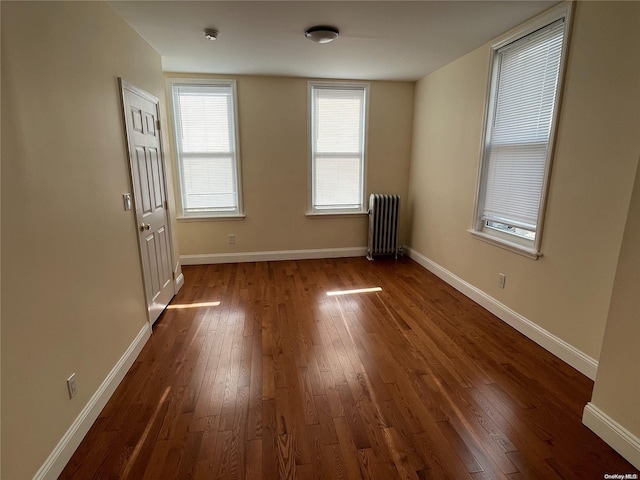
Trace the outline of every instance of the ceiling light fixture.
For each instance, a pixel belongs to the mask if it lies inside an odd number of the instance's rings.
[[[219,34],[218,30],[212,29],[205,29],[204,32],[205,38],[212,41],[217,40]]]
[[[336,39],[339,35],[339,31],[337,28],[329,26],[315,26],[310,28],[305,31],[305,37],[310,40],[317,43],[328,43]]]

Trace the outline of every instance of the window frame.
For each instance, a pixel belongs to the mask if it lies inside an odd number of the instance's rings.
[[[176,200],[178,211],[177,220],[182,221],[225,220],[241,219],[245,218],[243,205],[242,176],[239,131],[237,83],[236,79],[214,79],[178,77],[170,77],[165,79],[169,110],[169,114],[172,130],[172,149],[174,156],[178,179],[177,184],[178,195]],[[233,143],[235,147],[235,159],[237,202],[237,209],[228,212],[211,210],[191,213],[185,211],[184,202],[184,177],[182,165],[182,158],[179,150],[177,113],[175,105],[174,87],[179,85],[200,86],[204,87],[214,85],[231,87],[232,109]]]
[[[562,96],[571,32],[573,2],[563,2],[501,36],[490,47],[489,72],[483,119],[482,142],[480,153],[480,162],[478,172],[472,226],[468,231],[473,237],[535,260],[542,256],[541,246],[551,173],[555,151],[558,122],[562,105]],[[489,155],[491,132],[490,126],[494,118],[498,75],[499,51],[503,47],[519,40],[561,19],[564,19],[563,38],[555,100],[550,132],[535,235],[535,240],[526,239],[514,233],[509,233],[487,225],[487,221],[482,218],[486,188],[487,171],[489,166]]]
[[[311,80],[307,82],[308,114],[308,152],[309,156],[308,195],[307,217],[343,216],[361,216],[367,214],[366,198],[367,186],[367,170],[369,114],[370,82],[348,81],[333,81]],[[314,110],[313,92],[316,87],[339,90],[350,89],[362,89],[364,93],[364,101],[362,129],[363,129],[361,160],[361,181],[362,189],[359,209],[350,208],[324,209],[319,209],[314,206],[315,188]]]

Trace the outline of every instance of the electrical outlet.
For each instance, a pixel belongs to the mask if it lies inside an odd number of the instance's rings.
[[[70,399],[74,397],[76,395],[78,387],[77,384],[77,380],[76,375],[74,372],[67,380],[67,384],[69,396]]]
[[[228,244],[235,244],[235,239],[236,241],[235,234],[229,234],[228,237]]]
[[[503,289],[505,288],[506,276],[505,274],[499,273],[498,278],[498,286]]]

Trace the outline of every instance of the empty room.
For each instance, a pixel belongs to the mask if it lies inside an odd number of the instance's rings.
[[[1,476],[2,480],[56,479],[511,479],[637,479],[640,472],[640,170],[640,2],[628,1],[1,1],[1,11]]]

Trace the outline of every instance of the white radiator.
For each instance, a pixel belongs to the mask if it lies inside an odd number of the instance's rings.
[[[400,203],[400,195],[371,194],[369,200],[369,231],[367,259],[372,260],[374,255],[394,255],[397,260],[399,248],[398,238]]]

